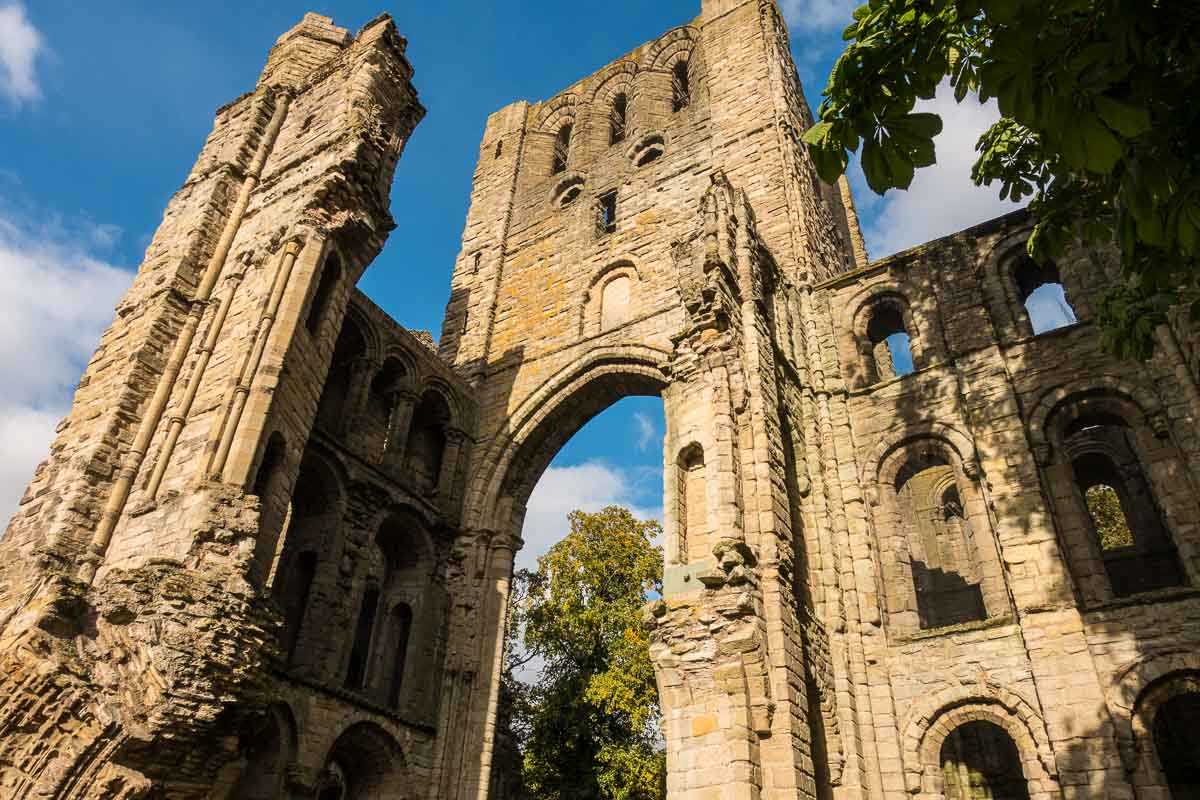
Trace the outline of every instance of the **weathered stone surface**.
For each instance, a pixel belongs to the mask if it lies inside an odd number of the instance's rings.
[[[1161,329],[1159,353],[1147,364],[1117,363],[1102,350],[1092,317],[1098,291],[1117,274],[1114,254],[1077,250],[1047,271],[1023,258],[1030,223],[1021,212],[869,264],[847,186],[820,185],[798,137],[811,122],[777,6],[768,0],[703,0],[700,16],[540,103],[516,102],[488,119],[441,341],[400,327],[353,287],[394,226],[386,201],[397,159],[421,116],[402,39],[385,16],[354,35],[313,14],[279,40],[254,92],[226,106],[81,381],[72,410],[0,545],[0,795],[16,798],[500,798],[506,748],[494,740],[507,592],[529,493],[559,448],[592,416],[625,395],[662,395],[665,407],[665,594],[645,611],[662,698],[672,799],[962,797],[1167,798],[1173,767],[1157,721],[1194,701],[1200,681],[1199,350],[1184,319]],[[1136,545],[1107,552],[1096,534],[1085,492],[1102,484],[1118,495]],[[1035,336],[1023,302],[1043,282],[1061,282],[1078,322]]]

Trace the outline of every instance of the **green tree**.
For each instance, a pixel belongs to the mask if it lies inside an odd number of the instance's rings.
[[[1110,289],[1099,312],[1108,346],[1120,355],[1146,357],[1153,350],[1153,333],[1174,306],[1188,309],[1193,319],[1200,318],[1200,291],[1196,263],[1200,250],[1200,102],[1200,5],[1193,0],[872,0],[858,8],[844,34],[848,46],[833,68],[816,123],[804,136],[822,179],[831,182],[846,170],[850,153],[859,151],[868,183],[875,192],[910,186],[915,169],[935,163],[934,138],[943,126],[936,114],[913,113],[918,98],[932,98],[939,83],[948,80],[959,103],[975,91],[981,101],[996,98],[1003,118],[980,138],[973,179],[983,186],[999,181],[1002,198],[1030,198],[1037,225],[1029,246],[1032,257],[1042,261],[1054,258],[1074,239],[1091,244],[1117,243],[1120,249],[1124,279]]]
[[[637,520],[626,508],[610,507],[598,513],[572,512],[568,535],[539,560],[537,571],[518,574],[510,614],[506,684],[519,683],[514,675],[533,659],[542,661],[541,678],[533,685],[513,690],[513,729],[523,749],[522,783],[525,798],[651,800],[665,797],[665,761],[659,734],[660,708],[641,612],[649,592],[661,592],[662,556],[655,542],[662,534],[658,522]]]
[[[1085,494],[1086,503],[1099,537],[1102,550],[1107,551],[1135,546],[1135,542],[1117,492],[1114,488],[1103,484],[1099,484],[1088,489]]]

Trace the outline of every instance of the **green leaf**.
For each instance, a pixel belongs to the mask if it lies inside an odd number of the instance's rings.
[[[1099,96],[1095,98],[1096,109],[1100,117],[1108,127],[1127,138],[1135,138],[1149,131],[1152,125],[1150,115],[1146,110],[1105,96]]]
[[[864,145],[862,155],[862,165],[868,184],[872,190],[881,195],[893,186],[891,175],[885,154],[881,145],[872,138],[867,140]]]
[[[1103,175],[1110,174],[1123,155],[1122,143],[1100,122],[1098,116],[1085,114],[1080,116],[1077,124],[1086,153],[1085,165],[1087,170]]]

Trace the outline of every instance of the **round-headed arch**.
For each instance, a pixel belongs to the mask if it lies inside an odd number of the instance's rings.
[[[897,478],[911,457],[913,446],[932,448],[940,452],[949,464],[957,465],[966,477],[973,480],[978,476],[979,469],[975,448],[970,438],[954,426],[938,421],[924,420],[895,428],[881,437],[871,456],[866,459],[863,468],[862,483],[870,491],[882,486],[894,486]],[[877,503],[877,494],[872,494],[872,500]]]
[[[1194,687],[1200,680],[1200,654],[1187,650],[1162,650],[1145,656],[1127,665],[1114,676],[1105,693],[1106,704],[1114,720],[1117,741],[1123,765],[1129,773],[1155,773],[1158,765],[1149,756],[1153,749],[1151,729],[1154,714],[1162,703],[1181,682],[1187,681]]]
[[[1122,405],[1124,409],[1114,409],[1131,426],[1145,420],[1158,436],[1166,434],[1166,420],[1160,401],[1150,389],[1111,375],[1100,375],[1063,384],[1046,391],[1032,408],[1028,418],[1030,443],[1038,463],[1044,466],[1049,463],[1053,442],[1051,423],[1065,408],[1074,405],[1076,413],[1084,413],[1091,407],[1102,407],[1113,412],[1113,404]]]
[[[644,344],[596,348],[564,369],[523,402],[512,415],[480,462],[490,466],[474,480],[467,503],[466,518],[469,528],[503,530],[520,519],[512,519],[511,508],[523,507],[538,480],[560,449],[584,424],[617,401],[631,396],[659,396],[669,383],[665,370],[670,353]]]
[[[906,789],[919,798],[942,798],[941,750],[948,736],[958,727],[973,722],[988,722],[1002,729],[1016,746],[1030,790],[1030,800],[1051,800],[1057,793],[1049,788],[1057,779],[1057,768],[1042,718],[1030,703],[1015,692],[995,682],[987,681],[975,685],[950,687],[915,704],[908,714],[903,739]]]
[[[663,70],[670,69],[678,60],[691,57],[697,48],[697,42],[699,38],[698,30],[690,26],[682,26],[667,32],[652,44],[643,57],[642,64],[642,69]]]

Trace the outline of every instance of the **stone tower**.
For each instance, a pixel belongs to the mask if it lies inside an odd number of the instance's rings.
[[[1193,732],[1200,721],[1200,348],[1185,319],[1161,327],[1152,361],[1120,364],[1105,352],[1092,322],[1098,292],[1120,274],[1114,253],[1076,248],[1056,264],[1037,265],[1024,255],[1031,222],[1019,212],[873,263],[867,260],[848,188],[821,185],[799,140],[811,120],[774,0],[702,0],[700,15],[541,103],[515,102],[487,121],[441,342],[399,326],[352,287],[393,228],[386,201],[396,160],[421,116],[402,39],[384,17],[354,36],[313,14],[278,41],[256,91],[226,107],[83,378],[72,410],[0,545],[0,788],[8,798],[336,799],[496,797],[503,756],[495,732],[508,589],[529,495],[557,451],[590,418],[626,395],[664,398],[665,595],[645,612],[663,708],[671,800],[1189,798],[1200,773]]]
[[[785,437],[803,437],[804,385],[814,336],[802,330],[809,286],[857,267],[862,256],[854,212],[838,192],[820,184],[798,138],[812,121],[792,63],[785,23],[773,2],[704,2],[701,15],[539,104],[516,103],[491,115],[484,137],[440,349],[472,381],[480,407],[479,436],[464,508],[464,527],[492,541],[495,601],[486,609],[493,632],[480,659],[490,690],[472,695],[471,729],[490,731],[496,700],[503,601],[529,494],[559,448],[591,417],[624,396],[662,395],[666,412],[665,468],[666,604],[656,612],[655,656],[664,705],[671,797],[808,797],[814,794],[804,654],[811,616],[796,614],[800,497],[788,476],[804,472],[803,451]],[[473,783],[489,773],[491,742],[487,732],[460,796],[480,796]]]

